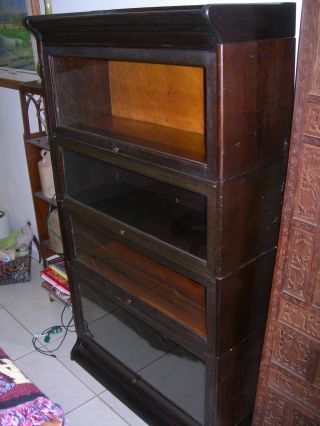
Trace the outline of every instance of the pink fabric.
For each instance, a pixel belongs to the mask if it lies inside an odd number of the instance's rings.
[[[55,420],[60,421],[62,425],[65,425],[64,413],[61,407],[57,404],[51,401],[29,380],[23,374],[10,359],[0,348],[0,426],[42,426],[44,422],[49,422]]]
[[[59,405],[43,397],[39,397],[34,400],[24,403],[10,409],[2,410],[0,412],[0,426],[41,426],[46,421],[59,420],[63,426],[65,424],[63,411]]]

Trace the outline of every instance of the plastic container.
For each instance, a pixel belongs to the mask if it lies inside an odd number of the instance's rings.
[[[55,194],[54,180],[53,177],[52,167],[50,151],[44,149],[40,152],[42,159],[38,163],[39,172],[42,191],[44,196],[51,199]]]

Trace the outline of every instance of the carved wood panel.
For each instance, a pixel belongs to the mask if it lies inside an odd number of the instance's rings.
[[[315,426],[320,424],[320,211],[320,37],[320,0],[304,0],[302,16],[295,103],[287,179],[278,250],[271,297],[253,421],[253,425],[276,425]]]

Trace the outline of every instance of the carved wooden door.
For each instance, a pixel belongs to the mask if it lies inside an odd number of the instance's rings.
[[[288,173],[278,251],[260,373],[253,424],[257,425],[320,425],[320,19],[320,0],[305,0],[302,17],[295,104]]]

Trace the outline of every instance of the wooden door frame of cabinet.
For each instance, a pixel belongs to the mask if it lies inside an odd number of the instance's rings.
[[[183,157],[175,157],[164,152],[157,156],[158,164],[167,167],[171,164],[173,168],[177,163],[182,168],[188,168],[200,179],[216,180],[217,174],[217,153],[218,147],[217,110],[211,106],[216,104],[217,93],[216,82],[217,78],[216,53],[216,48],[204,50],[192,50],[188,55],[181,49],[142,49],[133,50],[128,48],[118,48],[76,47],[43,46],[43,61],[46,75],[54,75],[54,65],[53,56],[60,56],[106,60],[115,60],[122,61],[129,60],[135,62],[156,62],[162,64],[201,67],[204,71],[204,83],[207,88],[204,100],[204,116],[205,120],[204,139],[206,147],[206,161],[201,164]],[[84,133],[87,141],[90,136],[90,132],[79,132],[59,125],[59,119],[57,111],[49,104],[50,110],[48,116],[52,118],[50,123],[52,136],[61,131],[74,138],[83,139]],[[47,99],[57,99],[57,90],[53,76],[50,80],[46,82]],[[142,161],[147,161],[153,158],[152,150],[142,149],[139,155]],[[113,143],[108,142],[109,137],[98,136],[100,147],[102,139],[104,144],[112,148]],[[130,145],[123,144],[121,150],[125,153],[130,153]]]

